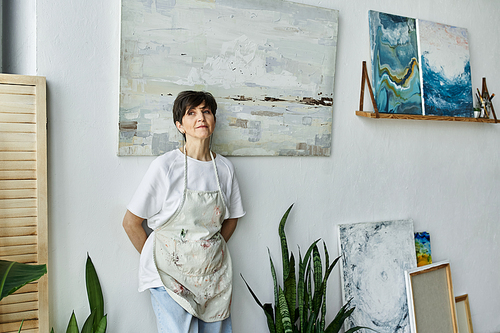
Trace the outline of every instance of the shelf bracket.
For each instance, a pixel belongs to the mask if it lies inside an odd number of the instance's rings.
[[[491,109],[495,122],[496,123],[498,122],[495,111],[494,110],[493,105],[491,101],[491,97],[489,94],[486,83],[486,79],[484,76],[482,79],[482,90],[481,95],[484,100],[489,102]]]
[[[368,86],[372,104],[374,108],[376,118],[380,118],[376,102],[374,96],[372,88],[368,74],[366,63],[366,61],[362,61],[362,71],[361,90],[359,107],[359,111],[363,111],[364,98],[364,94],[365,84],[369,85]]]

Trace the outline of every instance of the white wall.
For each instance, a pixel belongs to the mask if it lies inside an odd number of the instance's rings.
[[[244,287],[239,275],[243,274],[264,302],[273,300],[266,246],[270,248],[276,263],[280,263],[277,223],[289,204],[296,203],[287,227],[291,249],[298,243],[303,250],[315,239],[323,236],[332,254],[337,253],[337,224],[413,218],[416,231],[430,231],[434,261],[449,259],[451,263],[455,295],[469,293],[473,324],[476,332],[500,332],[500,287],[500,223],[500,176],[498,140],[500,125],[427,121],[375,120],[356,117],[354,112],[358,107],[360,84],[361,62],[370,59],[367,12],[371,9],[464,27],[469,31],[474,87],[480,87],[482,77],[487,75],[490,92],[500,93],[500,66],[496,58],[500,51],[498,17],[500,13],[500,2],[488,0],[354,1],[328,0],[305,0],[301,2],[340,10],[337,66],[336,70],[332,156],[327,158],[306,157],[231,158],[237,170],[247,212],[230,242],[235,274],[234,280],[233,323],[235,333],[266,332],[265,317]],[[58,333],[65,329],[73,308],[81,325],[88,314],[84,277],[84,266],[87,251],[93,259],[103,287],[109,321],[109,332],[155,332],[155,325],[148,294],[136,292],[138,256],[121,227],[125,207],[153,157],[116,157],[119,83],[119,29],[120,1],[63,1],[39,0],[36,7],[37,31],[37,75],[47,76],[49,132],[50,255],[51,322]],[[328,299],[330,320],[341,305],[338,267],[330,279]]]

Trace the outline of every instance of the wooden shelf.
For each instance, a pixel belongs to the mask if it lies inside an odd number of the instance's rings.
[[[480,118],[458,117],[436,116],[413,115],[405,114],[378,113],[378,118],[382,119],[399,119],[422,120],[449,121],[471,122],[484,123],[496,123],[495,119]],[[370,118],[377,118],[377,116],[375,112],[356,111],[356,115],[358,116]]]

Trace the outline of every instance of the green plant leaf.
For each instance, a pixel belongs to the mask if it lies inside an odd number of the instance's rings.
[[[273,308],[272,304],[268,303],[265,303],[263,307],[267,319],[268,327],[270,333],[276,333],[276,326],[274,321],[274,317]]]
[[[293,207],[293,203],[287,210],[283,216],[280,222],[278,230],[281,241],[282,258],[283,264],[283,274],[284,276],[283,281],[285,281],[287,277],[286,274],[288,274],[289,270],[289,255],[286,237],[285,231],[284,230],[287,219],[290,212]]]
[[[86,265],[86,281],[87,293],[90,307],[91,311],[95,309],[95,314],[93,322],[93,332],[97,331],[98,326],[104,315],[104,303],[102,291],[98,277],[95,268],[89,255],[88,254]]]
[[[73,311],[69,321],[68,326],[66,332],[67,333],[79,333],[76,317],[74,311]]]
[[[276,329],[274,321],[274,317],[272,305],[269,303],[267,303],[263,305],[262,304],[256,295],[251,288],[242,275],[243,274],[240,274],[249,291],[258,305],[263,309],[267,318],[268,326],[270,333],[275,333]]]
[[[312,250],[319,240],[318,238],[314,243],[310,245],[307,251],[303,260],[302,260],[299,247],[299,273],[297,285],[298,302],[300,326],[300,332],[304,332],[306,327],[306,323],[305,318],[308,306],[308,300],[306,287],[306,266],[308,266],[309,261]]]
[[[98,324],[97,329],[96,328],[95,333],[104,333],[106,331],[107,323],[107,315],[105,315],[100,321]]]
[[[366,327],[358,326],[354,326],[356,327],[353,327],[346,331],[345,333],[352,333],[362,329],[365,329],[370,330],[376,332],[376,331],[370,328]]]
[[[95,316],[95,310],[93,310],[89,316],[87,318],[82,328],[81,333],[93,333],[93,324]]]
[[[270,262],[272,278],[273,278],[274,287],[275,309],[274,314],[275,312],[275,317],[274,321],[276,326],[276,332],[279,333],[283,333],[284,331],[283,325],[282,322],[281,312],[279,310],[279,287],[277,279],[277,277],[274,264],[271,256],[270,251],[268,248],[268,253]]]
[[[314,289],[312,303],[312,311],[317,315],[319,315],[320,309],[322,304],[323,296],[323,289],[324,291],[323,284],[322,267],[322,263],[318,248],[317,246],[314,246],[313,251],[313,269],[314,285]]]
[[[24,319],[23,319],[18,330],[18,333],[20,333],[24,322]]]
[[[37,280],[47,272],[47,268],[45,264],[41,265],[31,265],[15,262],[3,260],[0,260],[0,300],[14,292],[26,284]]]
[[[329,324],[325,331],[325,333],[338,333],[340,330],[345,320],[346,319],[350,316],[355,309],[355,307],[349,308],[350,307],[350,303],[352,299],[351,299],[347,302],[341,307],[333,321]]]
[[[52,327],[50,333],[54,333],[54,329]]]
[[[288,307],[284,293],[281,287],[279,289],[279,308],[281,315],[283,324],[284,332],[287,333],[293,333],[292,325],[289,312]]]
[[[288,308],[292,325],[295,323],[296,319],[295,315],[296,299],[297,298],[295,270],[295,260],[292,252],[290,259],[289,271],[287,275],[287,279],[284,282],[284,293],[288,306]]]

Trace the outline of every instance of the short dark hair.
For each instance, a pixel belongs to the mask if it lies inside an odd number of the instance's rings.
[[[205,102],[205,106],[209,108],[214,116],[215,117],[216,112],[217,108],[217,104],[215,99],[211,93],[203,91],[183,91],[179,93],[174,102],[173,109],[173,120],[175,125],[177,121],[182,124],[182,119],[186,112],[188,110],[194,107],[196,107]]]

